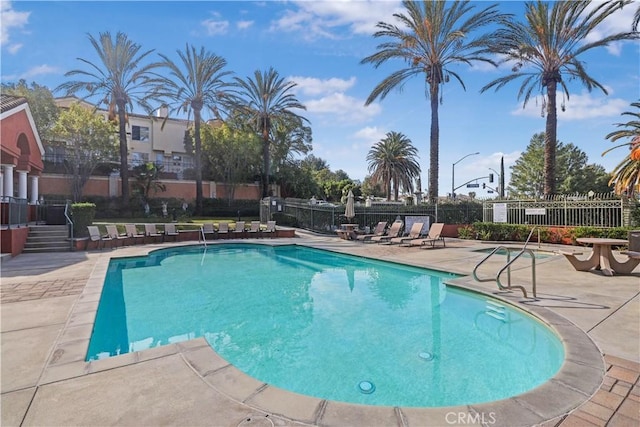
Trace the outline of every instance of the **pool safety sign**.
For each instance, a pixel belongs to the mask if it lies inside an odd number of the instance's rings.
[[[495,203],[493,206],[493,222],[496,223],[507,223],[507,204],[505,203]]]
[[[525,211],[525,215],[546,215],[546,208],[526,208]]]

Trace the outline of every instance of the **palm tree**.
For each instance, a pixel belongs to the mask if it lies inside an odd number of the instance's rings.
[[[501,20],[505,16],[497,12],[497,5],[492,5],[477,13],[470,14],[474,8],[468,1],[447,2],[438,0],[427,0],[419,1],[403,0],[403,6],[407,13],[397,13],[393,15],[400,23],[401,27],[383,22],[379,22],[374,37],[384,37],[392,40],[378,45],[376,53],[363,59],[360,63],[372,63],[376,68],[392,59],[398,59],[404,62],[406,67],[394,72],[383,80],[375,87],[364,104],[369,105],[378,98],[384,99],[389,92],[396,87],[400,89],[409,78],[424,73],[431,107],[429,187],[428,198],[433,201],[437,199],[438,191],[439,139],[439,126],[438,107],[441,100],[440,87],[452,77],[466,89],[461,76],[450,67],[460,63],[469,65],[474,61],[481,61],[493,64],[492,60],[482,55],[483,50],[489,44],[490,36],[486,34],[475,37],[470,36],[477,30],[487,25]]]
[[[134,101],[148,111],[152,110],[147,102],[147,89],[150,83],[149,72],[154,66],[150,64],[142,65],[141,63],[153,50],[139,52],[142,46],[130,40],[126,34],[118,32],[114,40],[109,32],[99,33],[99,39],[87,35],[100,60],[99,64],[78,57],[89,69],[85,70],[73,70],[66,73],[65,77],[76,76],[82,76],[83,80],[76,80],[65,82],[54,90],[65,90],[68,96],[80,91],[88,92],[85,98],[96,96],[103,97],[99,103],[107,105],[109,110],[109,118],[114,121],[117,116],[119,128],[120,173],[122,190],[122,204],[125,209],[129,204],[129,183],[127,135],[126,131],[127,113],[132,111]]]
[[[412,145],[411,140],[401,133],[392,131],[387,133],[385,137],[374,145],[367,155],[368,167],[372,182],[380,182],[384,184],[386,189],[387,200],[391,200],[391,190],[393,185],[395,200],[398,200],[400,186],[408,192],[413,192],[413,182],[420,174],[420,167],[417,158],[417,149]]]
[[[543,116],[546,112],[544,168],[544,191],[546,195],[554,194],[556,189],[555,174],[556,161],[557,117],[556,99],[558,88],[569,100],[569,91],[564,76],[578,81],[590,91],[595,87],[607,94],[605,87],[588,75],[579,57],[592,49],[605,46],[614,41],[636,39],[639,34],[632,32],[624,32],[610,35],[594,41],[586,41],[587,37],[593,35],[603,21],[618,10],[632,1],[628,0],[597,3],[592,9],[590,0],[555,1],[550,5],[541,1],[526,2],[525,22],[508,21],[497,33],[490,50],[504,57],[503,62],[515,62],[512,73],[492,81],[481,89],[481,93],[493,87],[496,91],[512,81],[520,78],[524,79],[518,93],[518,99],[523,97],[525,107],[534,90],[539,90],[545,97],[542,108]]]
[[[607,150],[602,154],[605,155],[610,151],[621,147],[628,146],[630,150],[623,160],[619,163],[613,171],[609,183],[614,185],[614,191],[618,194],[626,194],[630,196],[640,192],[640,102],[634,102],[630,106],[637,108],[638,112],[625,112],[621,114],[631,116],[634,118],[626,123],[619,123],[615,126],[624,128],[610,133],[605,137],[613,142],[621,139],[628,139],[628,141]]]
[[[229,83],[223,80],[232,73],[224,70],[227,63],[225,59],[201,48],[199,52],[194,47],[187,44],[184,51],[176,51],[181,61],[177,64],[164,55],[160,54],[162,61],[155,65],[168,70],[168,76],[156,75],[154,82],[156,86],[153,96],[161,98],[167,102],[166,106],[172,112],[183,112],[189,115],[193,112],[194,122],[194,158],[196,189],[196,204],[195,211],[196,215],[201,215],[203,208],[202,167],[202,146],[200,133],[203,109],[208,109],[214,118],[220,119],[219,106],[223,103]]]
[[[262,138],[263,161],[262,196],[267,197],[269,193],[270,159],[270,146],[273,139],[273,129],[285,127],[293,120],[309,121],[307,119],[294,113],[292,109],[306,110],[305,106],[299,102],[292,90],[296,86],[296,82],[286,81],[272,67],[263,72],[257,69],[254,73],[253,79],[247,76],[245,80],[235,77],[235,92],[236,98],[231,105],[254,130],[260,134]]]

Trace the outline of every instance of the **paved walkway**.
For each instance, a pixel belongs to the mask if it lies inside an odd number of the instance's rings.
[[[362,406],[354,411],[353,406],[281,393],[244,375],[216,355],[203,339],[194,340],[88,363],[77,359],[86,353],[86,337],[90,334],[100,294],[91,290],[98,286],[111,256],[130,256],[143,254],[162,245],[143,245],[112,250],[49,254],[26,254],[2,260],[1,285],[2,425],[162,425],[267,426],[272,425],[401,426],[452,425],[639,426],[640,419],[640,267],[630,276],[603,277],[598,273],[576,272],[562,256],[554,256],[541,260],[537,265],[539,301],[527,301],[515,294],[505,297],[533,310],[550,310],[585,331],[604,355],[604,378],[589,366],[590,360],[578,363],[596,373],[597,385],[589,394],[571,393],[582,402],[552,417],[545,415],[534,399],[515,407],[506,405],[491,418],[483,419],[481,406],[465,407],[466,417],[452,423],[445,408],[420,412],[420,408],[379,408]],[[484,254],[473,251],[488,245],[477,242],[448,239],[446,249],[422,249],[358,243],[300,232],[300,238],[279,240],[410,264],[436,268],[468,275]],[[572,389],[552,388],[547,397],[539,402],[541,408],[553,409],[568,399]],[[467,276],[459,284],[496,294],[495,284],[474,282]],[[516,279],[528,280],[531,271],[525,266],[513,273]],[[555,250],[551,245],[541,249]]]

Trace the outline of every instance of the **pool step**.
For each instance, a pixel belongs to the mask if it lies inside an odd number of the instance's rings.
[[[490,300],[485,300],[486,304],[485,308],[486,308],[485,314],[503,322],[507,322],[505,307],[502,305]]]

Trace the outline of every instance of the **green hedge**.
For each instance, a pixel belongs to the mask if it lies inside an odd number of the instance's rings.
[[[88,237],[88,233],[87,226],[92,225],[96,212],[96,205],[92,203],[75,203],[71,205],[71,218],[73,222],[73,233],[74,237]]]
[[[536,226],[540,233],[540,241],[548,243],[566,243],[575,244],[577,238],[586,237],[597,237],[627,239],[629,233],[634,227],[601,228],[593,227],[558,227]],[[476,222],[472,224],[459,229],[459,237],[463,239],[471,239],[487,241],[525,241],[532,229],[532,225],[524,225]],[[534,232],[531,241],[538,241],[538,233]]]

